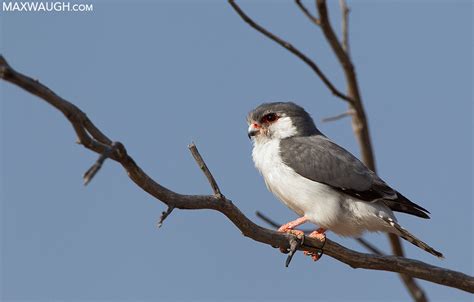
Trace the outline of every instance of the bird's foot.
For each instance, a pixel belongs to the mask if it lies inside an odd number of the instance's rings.
[[[304,232],[300,230],[288,229],[290,230],[282,231],[279,230],[279,232],[282,232],[291,234],[297,237],[299,241],[304,239]],[[288,249],[280,247],[280,251],[283,253],[287,254],[289,251]]]
[[[278,230],[278,232],[289,233],[294,235],[300,239],[304,238],[304,232],[299,230],[294,230],[294,228],[306,222],[307,218],[304,216],[292,221],[287,223],[281,226]],[[280,248],[281,253],[288,253],[289,251],[285,248]]]
[[[323,243],[323,247],[326,239],[325,231],[327,231],[323,228],[319,228],[319,229],[314,231],[308,235],[308,237],[317,239]],[[321,249],[321,252],[315,253],[307,251],[304,251],[304,254],[310,256],[311,256],[312,260],[315,261],[319,260],[322,257],[323,253]]]

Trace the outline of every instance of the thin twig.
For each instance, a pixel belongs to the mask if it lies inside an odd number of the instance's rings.
[[[229,0],[229,2],[232,7],[242,19],[252,27],[270,39],[274,41],[295,55],[308,65],[318,76],[321,80],[334,95],[352,104],[353,100],[346,95],[342,93],[337,89],[320,69],[316,63],[305,55],[291,44],[272,33],[267,30],[258,24],[253,20],[236,4],[234,0]]]
[[[205,175],[217,199],[221,199],[220,200],[225,198],[223,194],[222,194],[218,185],[216,181],[199,152],[195,144],[191,142],[191,144],[187,146],[190,151],[196,162]]]
[[[102,166],[104,162],[109,156],[111,154],[116,151],[118,144],[114,142],[111,147],[106,149],[99,157],[95,163],[84,173],[83,178],[84,185],[88,185],[88,184],[100,169]]]
[[[385,255],[385,253],[384,253],[373,245],[369,243],[369,242],[362,238],[355,238],[356,241],[374,254],[379,255]]]
[[[424,291],[418,284],[416,280],[409,275],[405,274],[399,274],[400,278],[409,292],[413,299],[418,302],[427,302],[428,299]],[[389,234],[389,239],[392,250],[393,255],[402,257],[406,257],[401,243],[399,237],[393,234]]]
[[[345,117],[351,116],[355,114],[355,111],[351,109],[350,109],[347,111],[342,113],[331,117],[324,118],[320,121],[325,122],[331,122],[339,120]]]
[[[174,192],[156,182],[142,170],[128,153],[125,147],[120,143],[118,152],[110,154],[109,158],[120,163],[134,183],[155,198],[172,207],[182,209],[206,209],[215,210],[223,214],[241,231],[243,235],[261,243],[288,249],[293,235],[274,231],[259,226],[246,217],[232,201],[226,198],[218,202],[215,195],[185,195]],[[324,253],[354,268],[359,268],[388,271],[401,273],[432,282],[474,293],[474,277],[455,271],[435,266],[419,261],[396,256],[382,256],[357,252],[344,247],[326,238],[324,245]],[[63,113],[72,125],[78,136],[82,139],[81,144],[88,149],[101,155],[108,145],[97,141],[97,137],[91,138],[84,134],[84,121],[87,117],[79,108],[56,94],[47,87],[35,80],[12,69],[0,54],[0,78],[17,86],[39,97]],[[317,239],[306,237],[299,250],[315,253],[321,250],[323,244]]]
[[[174,209],[174,207],[172,206],[168,206],[167,210],[162,212],[162,213],[158,222],[157,225],[158,228],[161,228],[166,218],[171,214]]]
[[[259,211],[256,211],[256,216],[261,219],[269,225],[274,228],[277,229],[281,226],[280,225],[270,218],[265,215]],[[306,233],[309,231],[303,231]]]
[[[320,25],[320,20],[317,18],[312,14],[309,11],[304,5],[301,1],[302,0],[295,0],[295,2],[297,5],[308,19],[316,25]]]
[[[351,109],[355,110],[357,114],[352,116],[352,121],[353,129],[361,150],[361,156],[363,161],[371,170],[375,171],[375,159],[372,147],[366,114],[363,106],[354,65],[342,47],[330,23],[330,22],[325,0],[317,0],[317,6],[322,30],[326,39],[330,45],[337,58],[340,63],[345,75],[347,86],[347,94],[354,102],[350,104]]]
[[[339,2],[342,14],[342,47],[348,56],[350,56],[349,37],[348,27],[349,25],[349,16],[350,10],[347,5],[345,0],[339,0]]]

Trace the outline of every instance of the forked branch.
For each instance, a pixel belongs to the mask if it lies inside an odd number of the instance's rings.
[[[223,199],[225,198],[223,194],[222,194],[218,185],[215,179],[210,171],[207,166],[194,143],[193,143],[188,146],[188,147],[190,151],[196,162],[199,166],[208,180],[209,183],[214,193],[215,197],[219,199]]]
[[[300,0],[295,0],[296,4],[311,22],[321,28],[327,41],[335,54],[343,70],[346,80],[347,90],[347,94],[342,97],[340,91],[337,95],[332,88],[335,85],[328,86],[333,93],[348,102],[349,106],[348,112],[353,112],[352,117],[352,124],[354,133],[360,147],[361,159],[371,170],[376,171],[375,158],[370,137],[368,123],[359,89],[357,78],[354,66],[350,58],[348,24],[349,9],[346,4],[345,0],[340,0],[340,5],[342,13],[342,42],[340,42],[331,25],[325,0],[316,0],[316,8],[319,14],[319,17],[314,16],[304,5]],[[311,67],[315,63],[303,55],[290,44],[264,29],[253,20],[247,16],[239,6],[233,0],[229,0],[230,4],[243,20],[256,30],[262,33],[269,38],[275,41],[296,55]],[[427,299],[423,291],[416,283],[413,279],[406,275],[400,275],[409,292],[416,302],[425,302]],[[391,244],[393,253],[398,256],[404,256],[402,246],[399,238],[392,234],[388,235]],[[318,67],[315,72],[327,86],[327,78],[321,75]],[[336,117],[331,121],[348,115],[344,114]]]
[[[261,243],[289,249],[296,238],[292,235],[285,233],[281,233],[259,226],[250,220],[235,206],[233,202],[222,195],[221,198],[215,195],[185,195],[174,192],[161,185],[150,177],[138,166],[122,144],[118,142],[114,143],[104,134],[87,118],[86,114],[73,104],[62,98],[40,82],[18,72],[11,68],[3,56],[0,56],[0,78],[17,86],[39,97],[63,113],[72,125],[78,137],[79,143],[88,149],[102,156],[107,152],[107,157],[121,164],[132,181],[145,191],[168,206],[168,213],[163,215],[163,220],[174,208],[183,209],[207,209],[219,211],[223,214],[241,231],[243,235]],[[361,268],[402,273],[418,278],[474,293],[474,278],[462,273],[427,264],[420,261],[399,257],[374,255],[357,252],[344,247],[326,238],[324,253],[354,268]],[[320,241],[305,236],[303,244],[299,245],[298,249],[317,253],[322,247]]]
[[[349,50],[348,25],[348,19],[349,9],[344,0],[340,0],[340,4],[342,11],[343,20],[342,27],[342,44],[339,40],[332,27],[329,16],[325,0],[316,0],[316,4],[319,16],[322,31],[327,40],[340,63],[346,79],[347,89],[347,94],[355,101],[348,106],[356,112],[352,117],[353,130],[356,138],[359,144],[362,160],[372,171],[376,172],[375,157],[370,136],[368,122],[362,100],[355,68],[350,57]],[[427,301],[425,294],[415,280],[406,275],[400,275],[403,282],[415,301],[419,302],[423,302]],[[400,238],[393,234],[388,235],[392,249],[393,255],[404,257],[404,254]]]
[[[274,41],[286,49],[299,58],[309,66],[317,75],[321,80],[334,95],[350,103],[354,102],[352,99],[338,90],[321,70],[316,63],[291,44],[274,34],[269,31],[257,23],[252,19],[236,4],[234,0],[229,0],[229,2],[232,7],[242,19],[252,27],[264,35],[268,38]]]

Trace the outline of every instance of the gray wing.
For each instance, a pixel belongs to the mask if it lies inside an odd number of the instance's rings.
[[[372,202],[377,200],[381,200],[393,210],[411,214],[425,218],[429,218],[427,210],[417,205],[406,198],[398,192],[389,186],[372,171],[369,169],[359,160],[349,152],[331,141],[323,135],[313,135],[315,136],[297,137],[292,137],[281,140],[280,145],[280,154],[284,162],[300,175],[311,180],[328,185],[346,194],[368,202]]]

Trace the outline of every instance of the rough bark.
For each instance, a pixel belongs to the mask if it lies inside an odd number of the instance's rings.
[[[189,145],[194,157],[208,179],[214,192],[214,195],[186,195],[175,192],[159,184],[142,170],[128,153],[124,145],[119,142],[114,142],[95,126],[85,113],[73,104],[62,98],[40,82],[18,72],[13,69],[1,55],[0,58],[0,78],[17,86],[37,96],[64,114],[73,127],[78,139],[78,142],[88,149],[99,154],[99,160],[85,173],[84,178],[90,181],[94,174],[98,172],[103,161],[109,158],[121,164],[132,181],[142,189],[168,206],[168,211],[163,213],[161,223],[170,214],[173,209],[206,209],[218,211],[223,214],[241,231],[243,235],[256,241],[276,247],[290,248],[295,246],[300,250],[315,252],[320,251],[323,246],[320,241],[305,236],[302,240],[291,234],[278,232],[259,226],[246,217],[231,200],[221,194],[216,182],[198,152],[194,145]],[[357,252],[344,247],[327,238],[324,247],[324,253],[354,268],[359,268],[388,271],[400,273],[432,282],[474,293],[474,278],[462,273],[435,266],[419,261],[396,256],[388,256],[368,254]],[[299,244],[293,244],[296,240]]]

